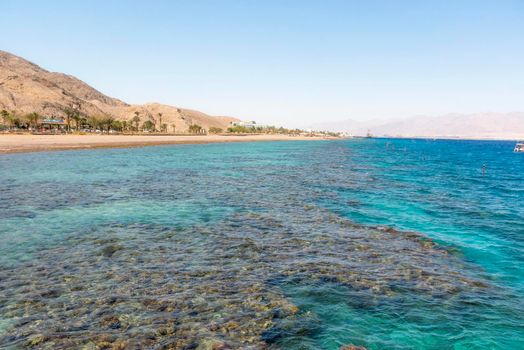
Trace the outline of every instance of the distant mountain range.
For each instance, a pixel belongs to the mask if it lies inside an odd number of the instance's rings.
[[[450,114],[439,116],[414,116],[409,118],[385,122],[376,121],[362,122],[351,120],[347,120],[336,122],[318,123],[310,127],[315,130],[325,130],[341,132],[347,132],[353,135],[360,136],[365,136],[368,132],[374,136],[409,137],[450,138],[483,139],[524,139],[524,112],[512,112],[510,113],[487,113],[465,114]]]
[[[197,124],[206,129],[212,127],[227,128],[230,122],[239,120],[231,117],[211,116],[201,112],[162,104],[154,103],[139,105],[132,105],[103,94],[82,81],[72,76],[60,73],[50,72],[24,59],[4,51],[0,51],[0,109],[23,114],[34,112],[51,117],[64,117],[68,109],[73,108],[77,109],[82,116],[111,116],[118,120],[130,120],[138,111],[142,122],[148,119],[158,119],[158,113],[162,113],[162,123],[168,124],[168,131],[171,131],[174,124],[177,132],[186,131],[191,124]]]

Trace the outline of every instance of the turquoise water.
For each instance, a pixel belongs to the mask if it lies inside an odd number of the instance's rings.
[[[524,340],[524,180],[524,156],[512,153],[512,142],[448,141],[370,139],[360,140],[195,145],[3,155],[0,160],[0,348],[100,348],[104,347],[202,349],[220,346],[281,349],[337,349],[349,343],[375,349],[522,349]]]

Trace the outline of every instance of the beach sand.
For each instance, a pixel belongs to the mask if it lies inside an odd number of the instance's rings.
[[[186,136],[180,135],[75,135],[42,135],[20,134],[0,134],[0,154],[11,153],[45,151],[82,149],[103,148],[115,148],[138,147],[158,145],[210,143],[225,142],[277,141],[316,140],[327,139],[323,137],[296,136],[282,135],[190,135]]]

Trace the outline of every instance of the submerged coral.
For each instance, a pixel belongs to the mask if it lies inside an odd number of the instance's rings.
[[[176,230],[167,230],[162,226],[146,225],[112,226],[109,232],[93,232],[75,236],[63,245],[40,252],[38,258],[10,269],[0,270],[4,300],[0,306],[3,315],[15,322],[0,339],[0,344],[59,349],[83,347],[102,349],[116,349],[149,347],[169,349],[263,349],[289,335],[314,332],[318,322],[310,313],[302,311],[288,299],[281,288],[282,284],[316,284],[333,283],[364,292],[369,300],[392,297],[399,294],[412,292],[448,297],[462,291],[487,287],[478,282],[460,274],[456,268],[458,261],[445,250],[418,235],[389,229],[359,226],[316,207],[292,213],[292,221],[279,219],[264,213],[248,212],[235,214],[211,226],[192,226]]]

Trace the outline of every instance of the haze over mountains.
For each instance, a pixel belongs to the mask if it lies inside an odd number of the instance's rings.
[[[316,130],[325,130],[341,132],[347,132],[353,135],[365,136],[368,132],[374,136],[406,137],[455,138],[480,139],[524,139],[524,112],[512,112],[510,113],[487,113],[465,114],[450,114],[439,116],[415,116],[404,119],[385,122],[381,121],[362,122],[351,120],[315,124],[310,127]]]
[[[141,122],[150,119],[158,119],[158,113],[162,113],[162,123],[168,124],[168,131],[172,131],[174,124],[177,132],[185,132],[191,124],[197,124],[208,130],[211,127],[228,128],[230,121],[239,120],[235,118],[208,115],[202,112],[155,103],[139,105],[132,105],[105,95],[75,77],[60,73],[50,72],[22,58],[0,50],[0,109],[21,114],[36,112],[47,117],[64,117],[68,108],[77,108],[83,116],[110,116],[118,120],[131,120],[137,110],[140,114]]]

